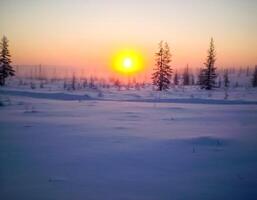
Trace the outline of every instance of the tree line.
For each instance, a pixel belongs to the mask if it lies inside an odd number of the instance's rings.
[[[169,89],[171,85],[172,74],[173,72],[171,65],[171,57],[172,57],[168,43],[161,41],[158,46],[158,50],[155,55],[155,66],[154,71],[152,75],[152,82],[156,89],[156,90],[161,91]],[[216,58],[216,54],[213,37],[211,39],[210,44],[207,53],[206,61],[204,62],[203,66],[199,71],[198,80],[196,84],[200,86],[201,89],[210,90],[221,86],[221,81],[219,80],[217,81],[218,74],[217,73],[217,68],[215,65]],[[189,69],[188,64],[182,76],[183,81],[183,85],[194,85],[195,81],[194,76],[189,73]],[[229,79],[228,70],[225,70],[223,77],[225,88],[229,87],[230,82]],[[252,86],[257,88],[257,66],[255,66],[252,81]],[[179,85],[179,77],[177,71],[174,73],[173,84],[175,85]]]
[[[155,54],[155,65],[154,70],[152,74],[152,83],[158,91],[164,91],[169,89],[171,85],[173,70],[171,66],[172,56],[168,43],[161,41],[158,46],[158,50]],[[211,39],[209,47],[207,52],[207,56],[203,66],[199,71],[198,79],[199,80],[195,83],[199,85],[201,89],[211,90],[219,86],[221,81],[217,81],[218,74],[217,73],[217,68],[215,65],[216,58],[216,54],[213,37]],[[15,75],[15,71],[11,63],[11,55],[9,51],[9,42],[6,36],[3,36],[1,40],[0,47],[0,86],[5,86],[7,78]],[[194,85],[195,81],[194,76],[189,73],[189,69],[188,64],[182,76],[183,80],[183,85]],[[226,70],[223,75],[224,85],[225,87],[229,87],[230,82],[229,79],[228,70]],[[252,86],[257,88],[257,66],[255,66],[252,81]],[[179,82],[179,77],[177,71],[176,71],[173,77],[173,84],[178,86]]]

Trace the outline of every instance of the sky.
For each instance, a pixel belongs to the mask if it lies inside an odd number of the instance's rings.
[[[188,64],[193,67],[201,67],[205,60],[210,38],[214,38],[217,55],[217,67],[245,66],[257,64],[257,0],[251,0],[125,0],[16,0],[0,0],[0,35],[6,35],[9,40],[13,63],[21,65],[32,65],[36,64],[60,66],[82,67],[91,72],[102,74],[111,73],[109,68],[113,55],[123,49],[133,49],[141,53],[144,58],[145,71],[151,71],[154,63],[154,53],[157,49],[159,40],[168,41],[173,56],[171,65],[175,68],[183,68]]]

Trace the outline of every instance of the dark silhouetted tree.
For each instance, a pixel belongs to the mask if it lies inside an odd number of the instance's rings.
[[[119,79],[116,79],[114,82],[114,86],[117,87],[118,90],[121,90],[121,83]]]
[[[0,86],[4,86],[5,84],[5,79],[10,76],[14,76],[15,74],[15,72],[12,66],[11,65],[11,56],[9,52],[8,45],[9,47],[8,42],[9,42],[6,36],[3,36],[2,40],[1,38],[0,49]]]
[[[156,62],[154,72],[152,75],[153,85],[156,86],[158,91],[161,91],[169,89],[171,76],[172,74],[172,70],[170,64],[171,60],[171,56],[170,49],[166,41],[164,44],[162,40],[159,44],[159,48],[157,53],[155,54],[156,58]]]
[[[173,79],[174,85],[178,85],[179,83],[179,79],[177,71],[176,71],[174,75],[174,81]]]
[[[183,85],[189,85],[190,84],[190,80],[189,69],[188,65],[187,65],[184,71],[183,76]]]
[[[257,66],[256,64],[253,75],[252,84],[253,87],[257,87]]]
[[[216,86],[216,80],[217,76],[216,72],[216,68],[214,65],[216,60],[216,56],[214,44],[213,38],[211,38],[210,46],[209,48],[206,62],[204,63],[205,67],[202,70],[201,74],[202,78],[201,83],[201,88],[204,89],[209,90],[214,89],[212,88]]]
[[[96,83],[95,85],[96,77],[95,79],[92,75],[89,80],[89,88],[94,89],[96,89]]]
[[[191,74],[191,85],[195,85],[195,79],[194,74]]]
[[[86,88],[88,85],[87,77],[86,79],[85,77],[82,84],[83,88]]]
[[[228,74],[228,70],[225,70],[223,78],[224,80],[224,87],[227,88],[228,88],[230,83]]]
[[[76,77],[74,73],[73,73],[71,85],[72,90],[76,90]]]

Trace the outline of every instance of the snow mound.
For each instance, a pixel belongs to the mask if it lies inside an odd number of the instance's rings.
[[[88,100],[111,101],[133,102],[164,103],[172,103],[195,104],[204,104],[227,105],[257,105],[257,101],[255,100],[239,100],[233,99],[235,100],[221,99],[199,98],[191,98],[187,97],[179,98],[161,98],[159,99],[140,96],[134,95],[128,95],[128,96],[133,98],[124,98],[121,96],[123,95],[110,98],[99,98],[94,96],[93,94],[80,93],[73,94],[75,93],[53,92],[47,92],[29,91],[15,90],[3,89],[5,90],[0,90],[0,94],[4,95],[19,96],[20,96],[43,99],[57,100],[72,101],[76,100],[80,101],[84,100]]]
[[[194,145],[199,145],[199,146],[203,145],[204,146],[222,146],[227,145],[230,141],[227,139],[221,138],[217,138],[206,136],[202,136],[204,137],[198,137],[187,139],[187,143]]]
[[[250,105],[248,104],[255,105],[257,104],[257,101],[235,100],[231,100],[213,99],[208,99],[184,98],[172,98],[170,99],[157,99],[159,100],[149,99],[143,100],[141,101],[150,102],[167,103],[180,103],[197,104],[209,104],[226,105],[240,105],[245,104]],[[132,101],[140,101],[138,100],[129,100]]]
[[[44,99],[59,100],[71,101],[72,100],[88,100],[92,98],[90,96],[86,94],[84,95],[80,95],[64,93],[51,93],[33,92],[23,91],[7,90],[3,90],[2,89],[1,94],[6,95],[20,96],[36,98]]]

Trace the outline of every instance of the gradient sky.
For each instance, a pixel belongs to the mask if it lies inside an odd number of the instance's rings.
[[[198,67],[204,62],[210,39],[214,37],[218,57],[217,65],[225,67],[230,66],[244,66],[257,64],[257,0],[251,0],[134,0],[32,0],[0,0],[0,34],[8,37],[14,64],[35,64],[85,67],[89,70],[107,72],[110,58],[114,52],[124,48],[132,48],[142,52],[146,60],[146,65],[150,70],[153,61],[152,57],[160,40],[166,40],[170,45],[173,56],[173,66],[184,67],[187,63],[191,66]]]

